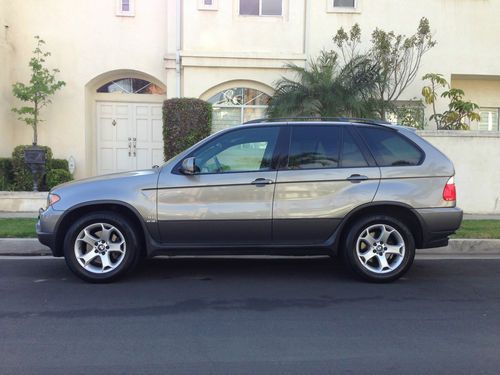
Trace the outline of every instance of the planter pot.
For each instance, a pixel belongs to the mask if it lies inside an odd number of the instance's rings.
[[[24,154],[24,160],[25,164],[29,167],[33,175],[33,191],[38,191],[38,181],[39,177],[44,174],[45,169],[46,155],[44,149],[35,145],[25,149]]]

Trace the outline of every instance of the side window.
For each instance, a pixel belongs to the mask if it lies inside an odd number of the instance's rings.
[[[421,162],[423,155],[421,151],[414,145],[397,132],[389,130],[364,127],[360,127],[359,130],[363,135],[379,166],[412,166],[417,165]]]
[[[306,126],[292,126],[290,147],[288,165],[288,169],[306,169],[329,168],[337,168],[339,165],[340,135],[340,131],[339,127],[325,125],[321,126],[308,125]]]
[[[341,162],[341,167],[345,168],[356,167],[367,167],[368,165],[358,145],[352,136],[350,132],[345,129],[343,133],[343,142]]]
[[[198,149],[191,155],[196,158],[195,163],[199,173],[217,173],[262,171],[271,170],[272,159],[274,150],[276,146],[279,131],[279,127],[263,127],[261,128],[252,128],[235,130],[216,138]]]

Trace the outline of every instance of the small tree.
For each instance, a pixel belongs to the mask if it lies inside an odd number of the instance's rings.
[[[423,55],[436,45],[436,41],[433,40],[428,19],[423,17],[419,23],[416,33],[410,36],[396,34],[393,30],[389,32],[376,28],[371,35],[371,45],[363,54],[358,51],[361,40],[361,27],[356,23],[347,33],[343,28],[339,29],[333,39],[334,43],[339,48],[344,59],[350,59],[362,54],[371,59],[378,67],[377,94],[378,112],[381,118],[386,118],[387,111],[393,110],[393,104],[414,80],[418,72]]]
[[[423,76],[421,79],[430,81],[429,85],[423,87],[422,92],[425,103],[432,106],[433,112],[429,119],[435,121],[438,130],[468,130],[470,121],[480,121],[480,115],[475,111],[480,108],[477,104],[470,101],[464,100],[465,94],[463,90],[455,88],[450,88],[449,83],[441,74],[430,73]],[[442,113],[437,113],[436,108],[436,103],[438,96],[438,89],[448,89],[441,94],[440,97],[449,99],[448,110]]]
[[[40,117],[40,110],[44,107],[51,103],[50,97],[58,90],[64,86],[66,82],[56,80],[56,74],[60,71],[57,69],[50,70],[45,66],[46,58],[50,56],[50,52],[44,52],[41,47],[46,43],[39,36],[35,36],[36,43],[36,47],[33,52],[34,56],[30,60],[29,65],[31,69],[31,78],[28,84],[18,82],[14,84],[12,90],[14,96],[24,102],[32,104],[11,109],[20,116],[17,118],[33,128],[33,145],[37,145],[38,139],[38,124],[43,121]]]
[[[371,61],[362,56],[356,57],[342,64],[336,52],[332,51],[322,51],[316,59],[310,61],[306,68],[291,64],[285,66],[296,74],[293,79],[283,77],[275,83],[275,93],[269,102],[268,113],[269,117],[303,116],[322,117],[348,116],[363,117],[372,117],[374,113],[374,105],[373,101],[377,72]]]

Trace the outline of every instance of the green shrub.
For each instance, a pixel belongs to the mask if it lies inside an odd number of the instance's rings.
[[[18,191],[31,191],[33,188],[33,179],[31,171],[24,162],[24,150],[29,147],[32,147],[29,145],[21,145],[14,148],[12,155],[12,171],[13,178],[12,189]],[[47,165],[50,165],[52,158],[52,152],[50,148],[46,146],[38,146],[45,149]],[[41,175],[38,182],[39,190],[42,191],[47,189],[44,183],[44,179]]]
[[[65,170],[69,172],[69,168],[68,161],[64,159],[52,159],[49,164],[48,162],[47,169],[47,170],[60,169],[61,169]]]
[[[170,99],[165,101],[163,105],[163,127],[164,153],[165,161],[169,159],[206,137],[210,135],[212,123],[212,105],[200,99],[188,98],[182,98],[178,99]]]
[[[1,191],[10,190],[13,182],[12,162],[12,158],[0,158],[0,189]]]
[[[73,178],[70,172],[64,169],[52,169],[47,172],[46,177],[46,181],[47,189],[49,190],[56,186],[65,182],[67,182],[73,180]]]

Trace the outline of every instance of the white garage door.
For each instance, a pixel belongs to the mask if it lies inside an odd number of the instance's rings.
[[[102,174],[150,168],[154,165],[159,165],[163,163],[162,113],[162,104],[142,103],[102,102],[97,102],[97,155],[98,174]]]

